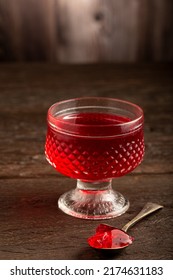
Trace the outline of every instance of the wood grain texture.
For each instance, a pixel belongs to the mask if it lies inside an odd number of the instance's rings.
[[[143,0],[139,2],[141,3],[138,13],[139,18],[138,23],[138,40],[139,38],[138,45],[138,55],[139,59],[142,59],[146,61],[155,60],[155,61],[164,60],[172,60],[171,50],[173,45],[173,35],[172,37],[173,32],[171,31],[173,24],[173,20],[172,16],[173,10],[173,4],[172,0],[163,1],[161,0]]]
[[[0,5],[0,20],[1,42],[1,46],[2,50],[1,52],[2,60],[6,60],[29,61],[35,60],[42,61],[46,60],[51,61],[55,59],[56,53],[56,42],[55,7],[56,1],[52,0],[51,1],[41,0],[36,1],[32,0],[22,1],[24,0],[16,0],[12,1],[8,0],[1,0]]]
[[[0,200],[1,208],[0,221],[1,221],[0,244],[0,259],[102,259],[172,259],[172,241],[171,237],[172,231],[172,218],[171,211],[172,207],[171,192],[172,185],[171,182],[173,178],[172,175],[164,176],[153,175],[147,176],[134,175],[133,177],[128,176],[127,180],[118,179],[117,186],[115,181],[114,186],[119,191],[123,192],[131,201],[131,208],[126,214],[113,220],[109,220],[109,224],[114,226],[121,227],[138,213],[147,200],[163,204],[165,208],[150,216],[134,227],[128,232],[136,238],[133,245],[126,249],[112,254],[107,254],[91,249],[86,242],[87,238],[93,234],[96,227],[99,223],[98,221],[85,221],[68,216],[57,209],[57,198],[62,192],[69,190],[69,186],[75,186],[75,182],[69,179],[63,178],[63,180],[59,178],[29,179],[21,180],[22,179],[1,180],[0,190],[1,194]],[[133,185],[133,190],[128,187]]]
[[[96,65],[76,65],[30,64],[0,65],[0,151],[1,155],[0,160],[0,259],[115,259],[172,259],[173,245],[172,239],[173,225],[172,214],[173,146],[172,108],[173,98],[172,64],[143,65],[131,65],[127,64],[119,65],[108,64]],[[96,221],[86,221],[68,216],[60,211],[57,207],[57,200],[60,195],[75,186],[75,181],[58,174],[46,161],[44,155],[44,146],[46,131],[46,115],[48,107],[56,101],[69,98],[74,98],[80,96],[104,96],[125,99],[138,104],[144,109],[145,117],[145,132],[146,154],[143,162],[135,171],[128,175],[113,181],[114,188],[123,193],[131,202],[130,209],[122,216],[108,221],[112,225],[121,227],[138,213],[146,202],[150,201],[164,205],[163,209],[147,218],[130,230],[131,235],[135,237],[134,245],[118,253],[108,254],[93,250],[88,246],[86,241],[87,237],[93,234],[95,227],[100,223]]]
[[[173,4],[172,0],[133,0],[129,1],[125,0],[77,0],[73,1],[67,0],[53,0],[49,1],[45,0],[12,0],[0,0],[0,61],[51,61],[70,63],[108,62],[112,61],[121,62],[144,61],[173,61]]]

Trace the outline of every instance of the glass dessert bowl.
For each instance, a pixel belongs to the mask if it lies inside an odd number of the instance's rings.
[[[144,154],[144,142],[143,127],[144,119],[142,109],[138,106],[129,102],[117,99],[93,97],[83,97],[59,102],[54,104],[49,108],[47,117],[48,125],[45,148],[46,159],[57,171],[66,176],[77,179],[77,184],[76,188],[65,193],[59,198],[58,203],[59,208],[64,212],[75,217],[87,219],[106,219],[115,217],[124,213],[129,208],[129,202],[124,196],[112,189],[112,179],[118,177],[125,175],[135,169],[142,161]]]

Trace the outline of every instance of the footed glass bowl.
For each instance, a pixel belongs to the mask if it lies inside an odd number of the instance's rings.
[[[49,108],[47,117],[48,125],[45,148],[46,157],[49,163],[59,172],[66,176],[77,179],[77,187],[65,193],[59,198],[58,205],[61,210],[68,214],[79,218],[90,219],[108,219],[122,214],[129,208],[129,201],[121,194],[112,189],[112,179],[118,177],[123,176],[136,168],[142,161],[144,154],[144,142],[143,127],[144,119],[142,109],[136,105],[122,100],[107,98],[87,97],[63,101],[56,103]]]

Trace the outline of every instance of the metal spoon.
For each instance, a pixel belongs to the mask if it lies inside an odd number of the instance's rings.
[[[97,227],[95,235],[91,236],[88,240],[88,244],[92,247],[98,249],[110,250],[115,249],[120,249],[124,248],[128,246],[133,242],[134,238],[130,236],[126,233],[129,228],[130,228],[139,221],[150,214],[162,208],[164,206],[149,202],[143,208],[139,213],[137,216],[136,216],[130,221],[121,229],[116,228],[108,225],[106,224],[101,224]]]

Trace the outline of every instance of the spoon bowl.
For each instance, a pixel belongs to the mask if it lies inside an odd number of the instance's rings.
[[[104,224],[100,224],[96,229],[96,231],[95,235],[94,235],[89,238],[88,237],[88,242],[91,247],[99,249],[120,249],[124,248],[128,246],[133,243],[134,238],[126,233],[126,232],[120,229]]]
[[[139,221],[150,214],[162,208],[164,206],[153,203],[148,202],[139,213],[137,216],[136,216],[130,221],[121,229],[105,224],[100,224],[96,229],[96,231],[94,235],[88,238],[88,243],[92,248],[104,250],[111,250],[122,249],[132,244],[135,238],[131,236],[126,233],[128,229],[138,222]]]

